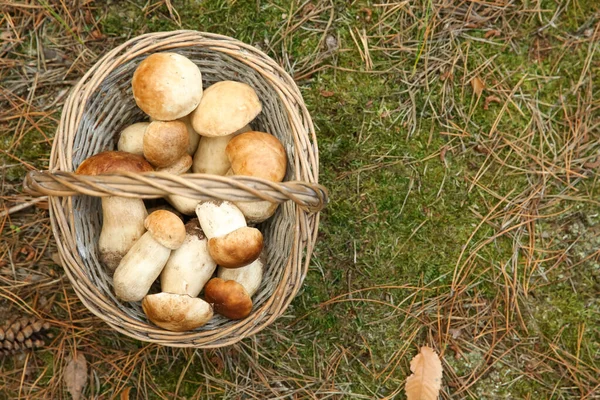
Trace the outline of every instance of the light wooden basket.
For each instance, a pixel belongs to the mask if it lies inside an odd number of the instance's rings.
[[[31,171],[24,181],[25,190],[33,194],[49,196],[51,224],[65,271],[82,303],[93,313],[121,333],[140,340],[159,343],[167,346],[208,348],[230,345],[265,328],[284,312],[300,288],[306,274],[317,235],[320,210],[327,204],[327,190],[318,183],[318,150],[312,121],[299,91],[292,78],[267,55],[251,46],[229,37],[193,31],[176,31],[146,34],[130,40],[109,52],[96,63],[73,89],[65,104],[57,133],[54,139],[48,171]],[[250,316],[240,321],[232,321],[218,315],[206,325],[194,331],[180,333],[163,330],[148,322],[139,303],[122,302],[115,297],[110,276],[99,262],[96,246],[101,228],[100,196],[118,196],[148,199],[161,197],[176,194],[202,200],[217,199],[235,201],[265,200],[280,203],[276,215],[258,227],[264,233],[267,265],[262,285],[254,297],[254,307]],[[282,184],[249,177],[226,177],[202,174],[191,174],[183,177],[157,172],[138,174],[129,173],[99,176],[78,176],[73,172],[84,159],[101,151],[115,149],[119,133],[126,125],[145,119],[144,113],[136,106],[131,89],[131,78],[136,67],[147,55],[162,51],[177,52],[190,58],[202,71],[205,88],[218,81],[233,80],[245,82],[255,89],[263,105],[263,111],[253,123],[253,129],[273,133],[284,145],[288,158],[287,174]]]

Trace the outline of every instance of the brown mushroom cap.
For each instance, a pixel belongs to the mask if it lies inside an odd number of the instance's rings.
[[[231,169],[234,175],[240,175],[257,177],[278,182],[282,181],[286,172],[287,157],[282,144],[275,136],[267,133],[255,131],[249,131],[241,134],[231,139],[226,148],[226,153],[231,163]]]
[[[76,170],[76,174],[85,175],[98,175],[123,172],[146,172],[153,171],[153,167],[141,156],[121,151],[106,151],[94,155],[83,161]]]
[[[191,115],[192,126],[197,133],[203,136],[212,137],[228,135],[233,133],[239,130],[252,121],[262,111],[262,106],[256,93],[252,87],[242,82],[230,81],[221,81],[214,84],[205,90],[202,98],[198,106]]]
[[[153,121],[148,126],[144,135],[143,142],[143,148],[144,156],[150,163],[156,167],[166,167],[178,161],[186,152],[187,147],[189,143],[189,137],[187,129],[184,123],[180,121]]]
[[[158,326],[165,329],[178,332],[192,330],[204,325],[213,317],[213,311],[211,305],[202,299],[185,295],[166,293],[157,293],[159,294],[147,295],[142,301],[142,308],[148,319]]]
[[[227,268],[238,268],[249,264],[258,258],[263,248],[263,235],[258,229],[249,227],[241,227],[223,236],[214,237],[209,240],[208,246],[209,252],[214,261],[220,266]]]
[[[138,107],[151,117],[157,120],[168,121],[178,119],[192,112],[199,104],[203,94],[201,73],[198,67],[189,59],[179,54],[166,52],[152,54],[142,61],[136,69],[133,76],[132,83],[133,94]]]
[[[251,298],[242,285],[232,280],[228,281],[218,278],[213,278],[207,284],[204,289],[205,298],[207,302],[211,304],[216,312],[230,319],[235,320],[243,319],[251,313],[253,304]]]
[[[155,240],[165,247],[174,250],[180,247],[183,243],[185,239],[186,233],[185,227],[181,219],[175,214],[166,210],[158,210],[153,212],[145,219],[144,224],[145,227]]]

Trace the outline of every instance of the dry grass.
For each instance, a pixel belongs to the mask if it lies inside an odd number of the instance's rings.
[[[443,197],[457,173],[466,180],[465,192],[477,200],[466,208],[475,222],[448,270],[431,281],[423,274],[407,285],[355,284],[351,274],[323,299],[296,316],[299,306],[261,334],[229,348],[210,350],[172,349],[141,343],[115,333],[86,310],[74,294],[56,259],[46,202],[22,194],[19,180],[26,170],[46,168],[52,136],[69,88],[105,50],[124,40],[101,32],[108,10],[91,2],[31,1],[2,3],[0,62],[0,153],[2,186],[0,200],[0,318],[23,314],[40,316],[51,322],[56,336],[45,350],[0,359],[0,391],[4,396],[33,399],[68,398],[63,382],[65,362],[74,351],[83,352],[89,362],[88,398],[111,399],[132,388],[131,398],[395,398],[401,391],[408,363],[418,345],[428,343],[440,352],[445,367],[443,398],[497,398],[515,393],[530,398],[600,398],[600,318],[597,300],[600,258],[597,174],[600,163],[600,101],[594,93],[599,68],[600,13],[588,13],[585,3],[561,2],[553,8],[539,1],[527,7],[516,1],[410,1],[352,2],[345,11],[334,1],[268,3],[281,16],[261,45],[301,82],[316,82],[326,74],[333,79],[356,73],[388,79],[389,95],[399,99],[392,107],[386,99],[366,110],[356,141],[364,147],[377,141],[377,132],[401,126],[400,141],[419,141],[428,152],[423,158],[373,151],[369,162],[344,168],[329,183],[342,186],[367,174],[402,167],[424,176],[430,162],[439,161],[446,168],[435,198]],[[146,17],[157,16],[174,27],[189,27],[184,11],[168,0],[138,6]],[[574,297],[588,298],[588,319],[570,319],[551,294],[568,287]],[[352,316],[364,316],[359,331],[327,325],[314,317],[343,310]],[[337,257],[321,247],[312,269],[326,277]],[[398,219],[423,184],[414,179],[398,200],[402,205]],[[417,220],[405,241],[412,242],[430,219]],[[340,330],[338,341],[318,341],[320,330]],[[506,53],[514,50],[516,62],[544,65],[536,73],[526,65],[510,65]],[[574,28],[558,23],[569,15],[585,16]],[[474,77],[485,85],[480,97],[471,89]],[[571,68],[569,85],[550,86],[565,81],[565,68]],[[355,242],[354,275],[368,275],[357,268]],[[406,251],[406,244],[395,247],[395,255]],[[223,8],[240,6],[234,1],[221,4]],[[562,90],[548,96],[547,86]],[[376,210],[363,219],[379,218]],[[320,90],[324,98],[336,93]]]

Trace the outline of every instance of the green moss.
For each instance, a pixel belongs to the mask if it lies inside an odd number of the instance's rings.
[[[487,213],[506,195],[511,201],[540,178],[524,172],[537,168],[532,154],[517,154],[505,145],[495,155],[516,171],[491,160],[478,146],[522,139],[531,133],[533,114],[522,99],[538,99],[536,112],[554,116],[549,122],[557,133],[563,132],[566,121],[558,106],[573,112],[578,94],[568,92],[579,79],[589,49],[583,44],[567,52],[558,33],[578,29],[591,14],[591,6],[579,4],[568,8],[554,26],[549,26],[541,35],[549,49],[540,57],[534,56],[539,17],[525,12],[510,19],[507,31],[492,44],[457,37],[455,53],[468,54],[466,61],[459,57],[450,80],[441,80],[442,70],[434,70],[426,85],[411,81],[414,64],[421,69],[429,57],[447,55],[401,52],[390,55],[373,49],[371,56],[376,69],[393,68],[388,74],[374,74],[325,69],[298,83],[317,129],[321,163],[321,182],[329,189],[332,201],[322,215],[319,239],[305,283],[285,315],[298,317],[290,328],[288,319],[280,319],[259,336],[272,361],[258,360],[265,368],[284,364],[311,376],[322,376],[333,353],[343,348],[353,355],[339,365],[337,382],[352,393],[375,397],[389,394],[404,382],[415,345],[429,343],[433,324],[425,325],[448,310],[432,309],[420,317],[390,316],[394,305],[415,294],[416,289],[374,289],[352,299],[344,294],[357,289],[390,285],[411,285],[419,287],[436,282],[433,290],[418,292],[418,302],[427,303],[448,297],[454,269],[478,244],[502,230],[496,225],[484,223],[473,236],[473,232]],[[309,65],[322,36],[309,29],[298,29],[279,42],[289,14],[296,11],[289,2],[212,1],[175,5],[185,28],[228,35],[265,49],[275,60]],[[528,297],[517,295],[529,332],[515,326],[515,334],[541,341],[544,349],[557,337],[562,348],[576,353],[580,326],[598,321],[598,305],[589,298],[597,282],[582,280],[574,293],[571,281],[559,276],[569,268],[560,266],[542,287],[538,273],[532,278],[538,289]],[[514,238],[506,234],[479,250],[467,282],[474,286],[463,295],[467,298],[479,296],[489,302],[504,298],[504,288],[495,280],[505,266],[522,281],[524,255],[518,252],[517,271],[513,271]],[[323,63],[361,72],[366,69],[351,35],[364,27],[371,36],[374,21],[385,14],[383,7],[373,7],[370,2],[358,1],[347,7],[336,3],[330,32],[343,50]],[[548,396],[560,375],[550,372],[543,376],[550,386],[523,377],[517,356],[509,355],[472,388],[476,398]],[[142,3],[112,3],[102,23],[103,32],[111,36],[127,37],[147,32],[177,29],[164,5],[145,16]],[[427,24],[423,23],[428,7],[413,7],[396,33],[408,43],[422,40]],[[153,382],[165,392],[173,392],[187,360],[175,360],[168,371],[152,369]],[[445,358],[458,375],[467,375],[484,363],[484,353],[468,348],[464,359]],[[191,397],[205,369],[193,362],[178,393]],[[468,82],[462,80],[493,57],[493,62],[479,73],[487,87],[478,103]],[[496,91],[506,96],[519,84],[517,93],[496,126],[496,132],[489,136],[506,98],[485,108],[485,98]],[[591,363],[598,350],[598,335],[588,328],[584,337],[585,360]],[[403,347],[409,350],[388,375],[377,376]],[[542,19],[549,21],[558,6],[551,0],[540,5]],[[533,149],[554,150],[538,135],[529,142]],[[563,182],[553,181],[545,188],[549,196],[564,190]],[[597,194],[597,185],[584,181],[578,184],[584,193]],[[443,133],[453,128],[466,130],[468,135],[458,139]],[[273,338],[272,332],[285,331],[288,343]],[[576,248],[583,254],[594,248],[592,237],[585,237],[589,248]],[[488,28],[468,32],[474,37],[483,38]],[[566,135],[556,134],[557,149],[564,144]],[[322,305],[337,295],[345,302]],[[308,21],[307,26],[324,28],[320,21]],[[435,153],[444,147],[447,151],[443,160]],[[286,356],[292,347],[296,350],[293,359]],[[599,268],[586,263],[586,271]],[[327,23],[328,12],[319,18]],[[416,121],[410,120],[415,106]],[[372,11],[370,22],[365,9]],[[508,207],[505,201],[497,209]]]

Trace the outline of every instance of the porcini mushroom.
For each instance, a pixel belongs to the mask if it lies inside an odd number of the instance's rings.
[[[186,152],[191,156],[193,156],[197,149],[200,141],[201,137],[193,128],[191,124],[190,115],[187,115],[179,119],[179,121],[183,122],[186,126],[188,133],[189,139],[189,143]]]
[[[240,175],[257,177],[277,182],[282,181],[286,173],[287,157],[282,144],[276,137],[267,133],[255,131],[249,131],[241,134],[231,139],[226,148],[226,154],[232,166],[226,175]],[[266,201],[244,202],[240,201],[235,203],[245,216],[249,223],[259,223],[272,216],[276,210],[279,204]]]
[[[166,210],[158,210],[149,215],[144,222],[147,231],[131,248],[123,258],[114,273],[113,282],[116,296],[125,301],[141,301],[148,292],[153,282],[157,279],[168,260],[172,250],[178,249],[184,242],[186,235],[184,224],[178,216]]]
[[[227,281],[231,280],[235,281],[243,286],[250,297],[254,295],[260,286],[262,279],[265,262],[265,258],[262,254],[258,259],[246,266],[234,269],[219,267],[217,271],[217,277]]]
[[[234,175],[240,175],[257,177],[276,182],[281,182],[285,176],[287,163],[287,157],[282,144],[275,136],[264,132],[250,131],[241,134],[231,139],[226,147],[226,153],[231,165],[231,170]]]
[[[202,173],[218,175],[225,175],[231,166],[229,159],[225,151],[226,147],[231,139],[239,134],[250,131],[251,127],[248,125],[232,134],[218,137],[206,137],[197,135],[200,139],[197,149],[194,155],[192,169],[193,173]]]
[[[185,224],[186,236],[182,245],[176,250],[172,252],[160,276],[162,291],[177,294],[186,294],[192,297],[196,297],[210,278],[215,270],[217,265],[210,255],[208,249],[208,241],[199,225],[198,219],[194,218]]]
[[[186,57],[175,53],[164,52],[150,55],[139,64],[133,75],[132,83],[133,95],[138,107],[151,117],[161,121],[172,121],[190,114],[199,104],[203,94],[201,73],[198,67]]]
[[[186,215],[194,215],[196,206],[199,201],[184,196],[176,195],[169,195],[165,197],[169,203],[179,212]],[[168,172],[177,175],[183,175],[190,170],[192,163],[192,157],[186,153],[179,161],[172,165],[158,170],[162,172]]]
[[[172,164],[168,166],[161,168],[156,169],[157,172],[165,172],[170,173],[176,175],[181,175],[189,171],[192,165],[193,161],[192,157],[188,154],[184,154],[183,156]]]
[[[256,93],[252,87],[242,82],[230,81],[221,81],[214,84],[205,90],[199,105],[190,115],[192,126],[197,133],[203,136],[212,137],[229,135],[239,130],[252,121],[262,111],[262,106]]]
[[[103,221],[98,243],[99,258],[102,263],[112,271],[116,269],[121,260],[134,244],[145,233],[144,221],[148,214],[142,199],[112,196],[101,198]],[[107,151],[91,156],[80,164],[75,173],[81,175],[97,175],[124,172],[147,172],[153,170],[152,166],[141,156],[125,152]]]
[[[146,129],[143,139],[143,152],[144,156],[149,163],[156,167],[164,168],[176,163],[180,158],[186,154],[186,150],[189,142],[189,136],[184,123],[180,121],[152,121]]]
[[[186,295],[167,293],[160,293],[145,296],[142,302],[142,308],[149,320],[159,327],[172,331],[181,332],[195,329],[206,324],[213,317],[213,310],[211,305],[205,301],[199,298]]]
[[[251,313],[253,305],[251,298],[245,289],[242,285],[232,280],[226,281],[220,278],[213,278],[206,285],[204,291],[205,300],[214,307],[214,311],[230,319],[235,320],[243,319]]]
[[[117,145],[117,149],[120,151],[124,151],[126,152],[143,156],[143,139],[145,131],[150,123],[147,122],[138,122],[130,125],[121,131]]]
[[[238,268],[249,264],[258,258],[263,247],[263,237],[261,232],[255,228],[247,227],[245,217],[233,203],[226,201],[205,201],[198,204],[195,211],[202,229],[209,240],[208,245],[210,255],[218,265],[227,268]]]

